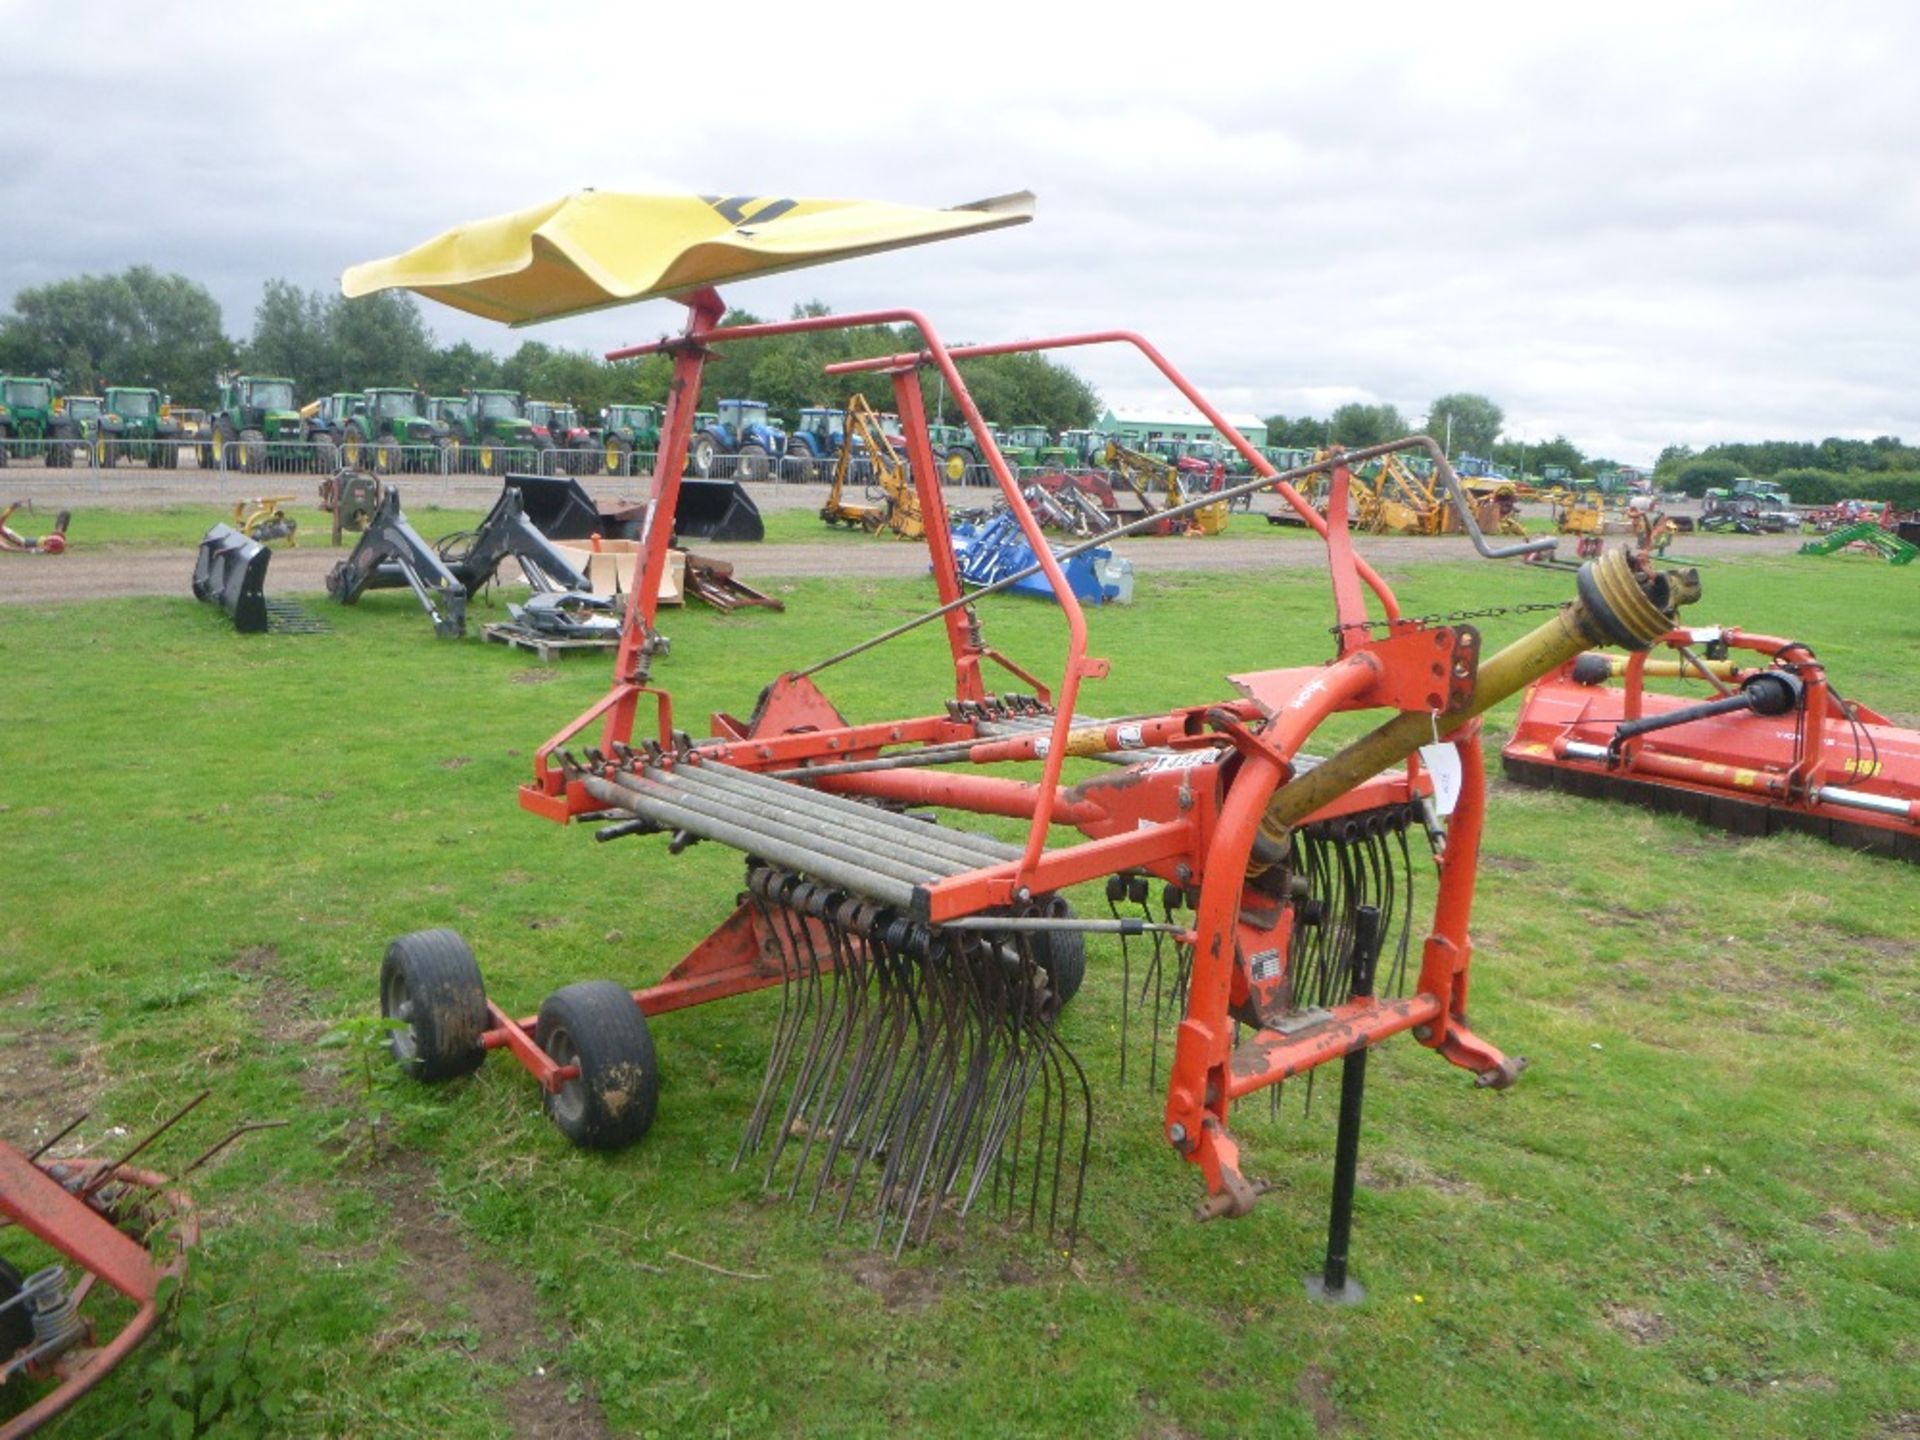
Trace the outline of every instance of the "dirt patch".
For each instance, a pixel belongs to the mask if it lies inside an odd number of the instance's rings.
[[[1375,1190],[1392,1190],[1414,1186],[1433,1190],[1443,1194],[1468,1198],[1484,1198],[1484,1192],[1476,1185],[1445,1174],[1409,1157],[1388,1154],[1362,1161],[1357,1170],[1357,1178],[1362,1185]]]
[[[938,1301],[943,1287],[942,1277],[932,1267],[912,1267],[897,1264],[884,1256],[870,1252],[863,1252],[846,1260],[846,1271],[854,1281],[880,1298],[886,1309],[912,1312],[928,1309]]]
[[[1650,1345],[1660,1343],[1670,1332],[1670,1325],[1660,1314],[1639,1308],[1621,1305],[1609,1305],[1602,1314],[1609,1326],[1623,1334],[1636,1345]]]
[[[1303,1369],[1296,1385],[1296,1396],[1311,1418],[1317,1435],[1330,1436],[1346,1433],[1346,1423],[1333,1397],[1332,1388],[1332,1375],[1322,1367],[1309,1365]]]
[[[458,770],[464,768],[473,763],[473,757],[465,755],[455,755],[441,760],[437,763],[440,768],[447,770]]]
[[[1538,869],[1538,862],[1530,858],[1489,854],[1483,853],[1480,858],[1481,867],[1497,872],[1514,873],[1524,873]]]
[[[100,1048],[88,1033],[62,1027],[52,1019],[27,1019],[36,1004],[31,990],[0,1009],[0,1096],[6,1096],[6,1137],[29,1150],[83,1113],[94,1110],[97,1097],[107,1082],[98,1058]],[[83,1134],[96,1127],[84,1126],[58,1148],[60,1154],[77,1153],[84,1148]]]
[[[518,670],[511,677],[511,683],[522,685],[535,685],[549,683],[560,678],[559,669],[551,667]]]
[[[1875,1248],[1883,1249],[1891,1245],[1894,1232],[1898,1226],[1881,1216],[1859,1216],[1838,1206],[1828,1210],[1811,1222],[1812,1227],[1828,1236],[1864,1236]]]
[[[531,1287],[520,1273],[472,1252],[450,1219],[434,1203],[432,1179],[416,1156],[395,1155],[374,1189],[387,1203],[393,1222],[393,1240],[406,1257],[404,1268],[410,1314],[395,1343],[414,1343],[409,1337],[449,1326],[463,1316],[478,1337],[470,1352],[479,1360],[519,1373],[502,1397],[514,1434],[522,1440],[596,1439],[614,1435],[597,1400],[590,1392],[569,1404],[563,1365],[543,1365],[527,1354],[528,1349],[564,1350],[573,1338],[563,1325],[544,1323]]]
[[[229,969],[256,982],[252,1005],[256,1023],[263,1038],[274,1048],[299,1047],[308,1051],[325,1030],[325,1023],[314,1013],[312,996],[280,975],[280,954],[271,944],[246,947],[229,958]],[[322,1099],[329,1094],[336,1080],[336,1067],[315,1061],[300,1073],[300,1083],[306,1094]]]
[[[417,1342],[464,1317],[476,1337],[470,1351],[477,1359],[515,1371],[518,1377],[501,1396],[515,1435],[530,1440],[612,1437],[599,1403],[590,1393],[570,1404],[564,1364],[544,1365],[526,1352],[563,1353],[573,1337],[564,1327],[543,1323],[533,1290],[522,1274],[473,1252],[435,1200],[433,1179],[419,1157],[389,1149],[381,1151],[381,1166],[367,1186],[389,1206],[394,1244],[405,1255],[406,1311],[399,1324],[375,1342],[375,1352]],[[232,956],[231,968],[260,981],[253,1008],[262,1036],[275,1048],[297,1044],[308,1051],[326,1025],[314,1012],[312,996],[279,974],[280,955],[274,946],[249,947]],[[300,1073],[300,1086],[311,1098],[328,1103],[349,1103],[338,1051],[330,1059],[316,1060]]]
[[[1890,1416],[1876,1418],[1876,1428],[1871,1432],[1869,1440],[1920,1440],[1920,1411],[1904,1411]]]

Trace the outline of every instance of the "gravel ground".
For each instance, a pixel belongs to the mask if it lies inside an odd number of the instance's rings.
[[[13,466],[0,479],[6,501],[32,499],[37,520],[64,506],[79,509],[107,505],[131,509],[206,503],[212,520],[230,509],[235,499],[271,488],[303,493],[318,484],[312,475],[241,477],[186,471],[67,472]],[[194,547],[126,547],[91,552],[77,535],[74,549],[58,557],[0,554],[0,605],[187,593]],[[701,545],[699,552],[734,562],[743,580],[755,581],[831,574],[860,577],[901,577],[926,573],[924,548],[849,535],[842,544]],[[1324,563],[1322,547],[1293,538],[1257,536],[1120,542],[1142,576],[1162,572],[1245,573],[1268,568],[1318,568]],[[1355,547],[1375,566],[1395,566],[1473,558],[1466,538],[1368,537]],[[345,553],[318,546],[277,549],[270,569],[269,594],[288,595],[323,591],[325,575]],[[402,477],[402,493],[443,505],[483,508],[498,494],[498,482],[477,477]],[[808,484],[758,484],[753,497],[763,511],[819,508],[827,487]],[[1789,552],[1800,543],[1797,536],[1717,536],[1699,543],[1718,555]],[[595,497],[643,496],[649,482],[590,478],[582,482]],[[947,491],[951,505],[982,505],[990,492],[972,487]],[[30,523],[29,534],[46,527]]]

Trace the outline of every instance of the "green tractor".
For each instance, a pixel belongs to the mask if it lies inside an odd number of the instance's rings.
[[[380,387],[364,391],[359,405],[345,421],[341,443],[341,459],[346,469],[369,470],[384,476],[402,470],[437,470],[448,443],[440,436],[435,422],[427,415],[427,396],[413,387]]]
[[[52,445],[48,455],[48,465],[64,468],[73,465],[75,450],[96,458],[96,444],[104,411],[102,399],[97,396],[63,396],[55,401],[56,407],[51,429]]]
[[[1002,451],[1008,465],[1014,469],[1062,468],[1075,462],[1073,452],[1066,446],[1055,444],[1048,430],[1041,425],[1017,425],[1008,427]]]
[[[631,473],[634,454],[657,454],[660,442],[661,413],[658,406],[651,404],[614,404],[601,412],[600,445],[606,474],[623,476]]]
[[[168,406],[160,391],[150,387],[107,386],[103,398],[104,411],[99,418],[94,457],[99,466],[112,468],[123,458],[146,464],[150,468],[173,468],[177,463],[176,449],[181,437],[180,425],[166,413]]]
[[[58,439],[54,408],[55,387],[51,379],[0,375],[0,466],[15,457],[36,457],[47,451],[47,441]],[[49,463],[60,463],[49,455]]]
[[[235,375],[220,377],[218,399],[210,415],[210,459],[217,468],[250,474],[304,467],[307,457],[305,422],[294,401],[294,383],[290,378]]]
[[[500,475],[509,467],[511,451],[533,452],[536,448],[532,425],[525,419],[520,392],[501,389],[477,389],[469,392],[458,407],[442,405],[437,408],[449,427],[449,461],[464,457],[467,465],[483,474]]]
[[[927,428],[933,452],[938,462],[942,481],[947,484],[984,483],[984,472],[978,446],[970,429],[963,425],[929,424]]]

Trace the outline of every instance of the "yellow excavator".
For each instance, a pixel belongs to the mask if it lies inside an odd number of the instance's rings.
[[[1150,513],[1179,506],[1199,497],[1204,493],[1180,467],[1157,456],[1134,450],[1110,440],[1100,460],[1113,482],[1137,495]],[[1225,500],[1204,505],[1179,521],[1166,521],[1163,527],[1150,528],[1146,533],[1159,534],[1179,533],[1191,536],[1217,536],[1227,528],[1230,504]]]
[[[876,534],[887,529],[900,538],[918,540],[925,536],[925,522],[907,461],[882,428],[882,420],[862,395],[854,395],[849,402],[829,495],[819,514],[828,525],[843,525]],[[843,499],[849,479],[857,476],[870,499],[860,502]]]

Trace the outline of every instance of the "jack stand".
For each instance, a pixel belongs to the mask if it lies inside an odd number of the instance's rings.
[[[1343,1058],[1341,1088],[1327,1250],[1322,1272],[1304,1278],[1305,1287],[1310,1299],[1333,1305],[1358,1305],[1366,1299],[1364,1288],[1347,1274],[1363,1100],[1369,1047],[1364,1041]],[[1377,907],[1359,906],[1354,915],[1353,998],[1371,998],[1381,936],[1380,915]]]

